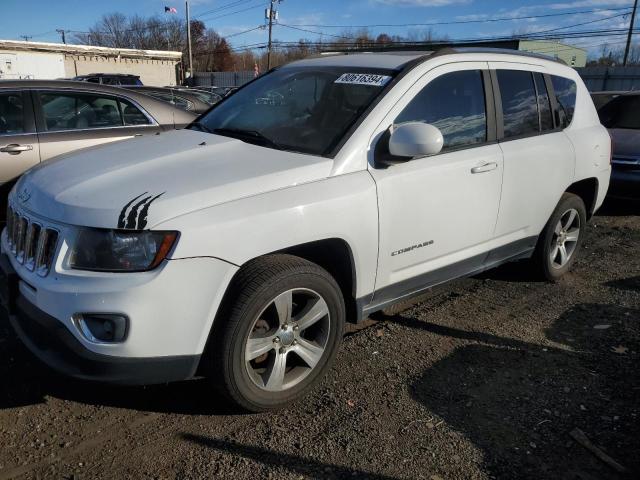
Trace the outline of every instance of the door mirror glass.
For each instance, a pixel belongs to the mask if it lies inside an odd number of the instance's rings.
[[[443,133],[438,128],[433,125],[421,122],[407,122],[394,127],[389,139],[389,153],[394,156],[403,157],[420,157],[437,154],[442,150],[444,143]]]

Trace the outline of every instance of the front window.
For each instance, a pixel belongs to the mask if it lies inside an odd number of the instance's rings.
[[[103,96],[91,93],[71,92],[41,92],[39,97],[47,131],[54,131],[119,127],[126,125],[142,125],[149,124],[148,118],[136,107],[126,100],[108,96]]]
[[[484,87],[482,73],[478,70],[469,70],[449,73],[441,76],[429,83],[407,106],[395,120],[394,124],[409,122],[422,122],[434,125],[441,130],[444,140],[443,150],[474,146],[486,142],[487,136],[487,124]]]
[[[395,72],[390,70],[337,67],[322,67],[318,68],[286,68],[272,72],[241,89],[218,104],[190,128],[232,137],[267,147],[318,155],[329,155],[391,80]]]

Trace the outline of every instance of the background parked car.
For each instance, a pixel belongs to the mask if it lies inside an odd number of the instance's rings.
[[[85,82],[34,80],[17,80],[13,81],[0,81],[0,184],[13,179],[35,164],[61,154],[95,145],[187,126],[195,117],[194,113],[186,112],[149,96],[130,90]]]
[[[617,91],[604,91],[600,92],[592,92],[591,95],[593,102],[597,109],[601,108],[605,105],[612,100],[625,92]]]
[[[82,81],[107,85],[143,85],[143,84],[138,75],[126,74],[116,74],[94,73],[95,74],[81,75],[71,79],[77,81]]]
[[[224,98],[225,95],[223,94],[216,93],[198,88],[178,87],[166,87],[182,92],[190,93],[196,96],[206,103],[212,105],[217,103]]]
[[[215,103],[220,100],[217,97],[213,103],[209,103],[212,99],[205,96],[207,92],[202,92],[202,94],[195,93],[190,89],[179,89],[168,87],[132,86],[122,86],[124,88],[145,94],[168,103],[185,111],[192,112],[196,114],[200,114],[208,110],[214,102]]]
[[[608,196],[615,197],[640,199],[640,92],[617,93],[617,95],[598,110],[601,122],[608,129],[613,141],[612,174]]]
[[[195,89],[202,90],[220,95],[223,97],[228,95],[236,90],[240,87],[230,87],[208,86],[196,86]]]

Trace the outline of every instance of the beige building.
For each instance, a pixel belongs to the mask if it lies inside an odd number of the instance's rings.
[[[176,84],[182,56],[181,52],[148,50],[122,49],[81,45],[0,40],[0,79],[45,79],[68,78],[80,75],[95,73],[115,73],[139,75],[141,80],[145,85],[162,86]]]
[[[551,56],[564,61],[568,66],[575,67],[582,67],[586,66],[587,58],[587,51],[583,49],[569,45],[554,41],[520,40],[518,50]]]

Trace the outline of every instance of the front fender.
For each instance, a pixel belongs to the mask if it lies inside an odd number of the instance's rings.
[[[361,171],[294,186],[213,206],[162,222],[152,228],[163,230],[176,230],[181,232],[180,239],[171,255],[172,259],[199,257],[215,257],[240,266],[252,259],[270,253],[306,243],[332,238],[343,239],[349,246],[353,254],[357,283],[357,299],[372,292],[374,288],[378,251],[378,217],[375,182],[367,171]]]

